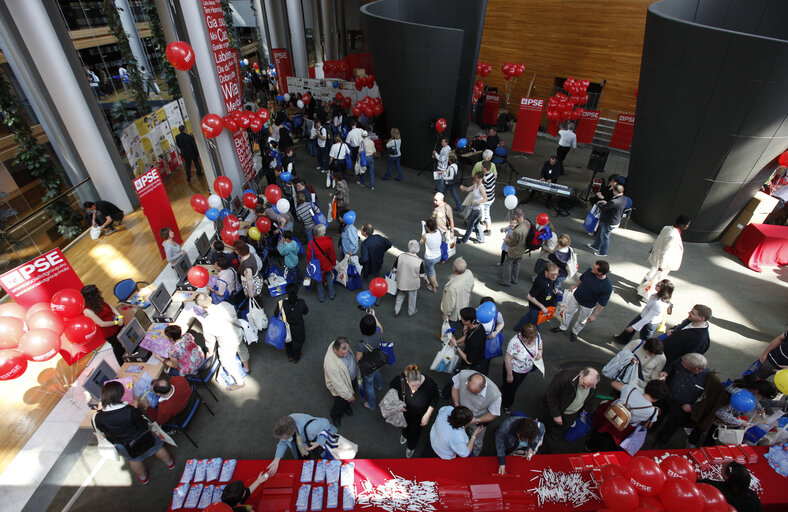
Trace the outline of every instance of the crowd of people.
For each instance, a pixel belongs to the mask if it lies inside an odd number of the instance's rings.
[[[591,431],[581,433],[589,450],[624,450],[633,453],[647,445],[646,432],[654,447],[684,446],[673,438],[680,428],[688,429],[690,447],[712,443],[715,429],[737,422],[730,396],[743,388],[753,393],[759,404],[748,416],[786,405],[775,401],[777,390],[767,377],[788,365],[788,333],[778,336],[761,355],[761,369],[726,388],[704,354],[709,350],[711,307],[697,303],[677,326],[666,325],[675,287],[667,275],[680,268],[684,251],[681,235],[692,223],[684,214],[661,231],[648,258],[649,271],[635,290],[646,303],[641,312],[611,340],[622,349],[604,368],[591,366],[557,371],[544,361],[543,326],[554,317],[551,333],[564,333],[575,343],[588,322],[597,322],[611,298],[613,268],[607,258],[611,232],[619,225],[626,202],[624,179],[616,176],[595,200],[600,219],[590,247],[597,259],[587,269],[580,265],[569,234],[557,232],[546,214],[531,222],[519,206],[509,210],[497,284],[504,289],[520,283],[522,257],[529,252],[537,256],[527,293],[522,296],[522,317],[512,325],[514,333],[505,343],[503,316],[499,312],[483,320],[477,312],[494,299],[485,296],[477,308],[470,303],[476,281],[467,258],[445,254],[447,244],[473,241],[482,245],[492,232],[491,205],[495,201],[497,172],[489,149],[484,151],[468,185],[459,184],[456,156],[444,137],[433,153],[435,189],[431,209],[426,207],[421,238],[393,241],[377,233],[370,222],[356,222],[346,178],[361,152],[365,152],[370,191],[374,189],[374,160],[378,149],[369,141],[370,120],[353,120],[338,105],[317,105],[307,113],[311,126],[302,132],[306,148],[316,159],[317,169],[327,174],[333,210],[325,213],[337,223],[321,222],[315,189],[297,171],[306,156],[295,158],[286,110],[276,114],[270,143],[262,144],[263,178],[279,187],[292,208],[281,212],[261,194],[253,221],[265,217],[272,230],[258,239],[246,237],[230,246],[217,240],[212,257],[221,272],[209,294],[198,294],[195,302],[208,313],[202,322],[207,358],[216,353],[230,378],[229,392],[242,388],[249,365],[249,353],[237,320],[252,299],[262,302],[263,280],[275,265],[288,268],[287,298],[276,306],[274,317],[281,311],[292,335],[286,357],[296,364],[309,344],[304,316],[310,311],[298,293],[307,282],[320,302],[337,297],[336,281],[345,284],[356,277],[363,288],[380,276],[396,288],[392,316],[399,317],[407,298],[407,316],[418,315],[418,293],[423,285],[431,293],[441,293],[440,312],[450,332],[440,335],[455,350],[459,362],[443,388],[425,372],[427,361],[407,361],[383,393],[384,331],[379,300],[362,315],[358,333],[334,336],[325,348],[323,363],[325,385],[332,400],[327,419],[296,412],[276,421],[273,434],[279,443],[266,477],[272,475],[288,449],[296,459],[325,451],[325,431],[336,433],[359,401],[372,412],[379,408],[400,425],[405,457],[414,457],[424,429],[430,430],[423,455],[449,459],[483,454],[484,436],[493,438],[501,475],[506,473],[506,455],[532,456],[539,451],[561,451],[587,422]],[[516,396],[530,372],[550,378],[539,408],[524,410]],[[576,145],[569,134],[562,134],[557,153],[545,162],[540,179],[555,182],[562,173],[564,156]],[[385,145],[389,165],[383,179],[401,179],[401,136],[395,127]],[[390,272],[383,274],[383,256],[398,243],[403,247]],[[617,397],[600,404],[596,389],[605,376]],[[438,281],[436,266],[448,260],[451,275],[443,285]],[[490,360],[503,356],[501,379],[490,375]],[[628,411],[625,428],[618,428],[614,420],[622,409]],[[181,374],[197,368],[175,362],[167,366]],[[488,347],[496,339],[501,353],[490,355]],[[157,449],[146,453],[169,461],[167,454]],[[175,256],[180,247],[169,247],[168,254]],[[389,410],[394,397],[402,406]],[[462,202],[455,188],[468,194]],[[169,388],[162,382],[158,389],[167,394]],[[327,235],[337,225],[337,238]],[[357,182],[367,188],[363,173]],[[168,382],[178,390],[175,376]],[[187,334],[167,335],[182,340]],[[445,201],[451,195],[455,208]]]

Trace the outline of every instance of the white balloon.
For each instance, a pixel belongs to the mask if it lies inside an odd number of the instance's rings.
[[[249,60],[247,59],[243,59],[243,62],[245,66],[248,66],[249,64]]]
[[[511,210],[517,207],[519,203],[519,200],[516,195],[510,195],[505,198],[504,203],[505,207],[509,210]]]
[[[298,108],[303,109],[304,107],[304,102],[302,100],[298,100],[297,103]]]
[[[279,213],[284,213],[288,212],[290,208],[290,204],[288,200],[283,198],[278,200],[276,204],[276,208]]]
[[[290,100],[291,99],[291,95],[290,97],[289,93],[285,93],[283,96],[283,97],[286,102]]]
[[[211,194],[208,198],[208,203],[210,207],[220,209],[223,207],[221,198],[216,194]]]

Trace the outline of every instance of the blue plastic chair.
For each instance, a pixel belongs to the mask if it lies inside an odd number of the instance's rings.
[[[172,430],[183,433],[192,443],[197,449],[198,447],[197,443],[190,437],[186,431],[186,429],[193,418],[200,405],[203,405],[213,417],[214,414],[204,401],[203,401],[193,385],[191,385],[192,394],[184,410],[175,417],[172,421],[161,426],[165,429]]]
[[[206,358],[197,370],[195,374],[186,377],[189,382],[193,384],[202,384],[209,392],[214,399],[218,402],[218,398],[214,394],[208,385],[211,380],[217,373],[221,364],[215,353],[210,358]]]
[[[113,289],[113,293],[119,302],[125,302],[135,294],[139,289],[141,285],[146,286],[150,284],[147,282],[137,282],[130,278],[127,278],[117,283]]]

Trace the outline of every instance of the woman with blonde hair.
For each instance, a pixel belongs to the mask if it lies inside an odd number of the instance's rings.
[[[405,403],[404,416],[407,424],[402,430],[399,444],[406,444],[406,457],[412,457],[423,427],[427,426],[438,402],[439,392],[436,382],[428,376],[422,373],[417,365],[413,364],[407,366],[403,372],[393,378],[390,384],[390,388],[396,391],[399,399]]]
[[[391,137],[386,145],[388,156],[387,171],[385,175],[382,179],[386,180],[390,179],[391,175],[392,166],[396,166],[397,170],[397,181],[402,181],[402,173],[400,161],[401,157],[401,135],[399,129],[395,127],[390,131]]]

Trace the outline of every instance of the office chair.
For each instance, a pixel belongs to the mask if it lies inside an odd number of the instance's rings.
[[[178,432],[182,432],[197,449],[198,447],[197,443],[190,437],[186,431],[186,429],[193,418],[200,405],[203,405],[213,417],[214,414],[197,392],[193,384],[191,386],[192,394],[184,410],[180,413],[172,420],[161,427],[168,430],[173,430]]]
[[[205,359],[201,365],[197,370],[195,374],[186,377],[189,382],[195,384],[202,384],[209,392],[214,399],[218,402],[218,399],[208,385],[211,380],[217,373],[220,366],[220,362],[216,354],[214,354],[210,357]]]
[[[119,302],[125,302],[137,292],[140,287],[148,286],[149,282],[135,282],[132,278],[128,278],[116,283],[113,293]]]

